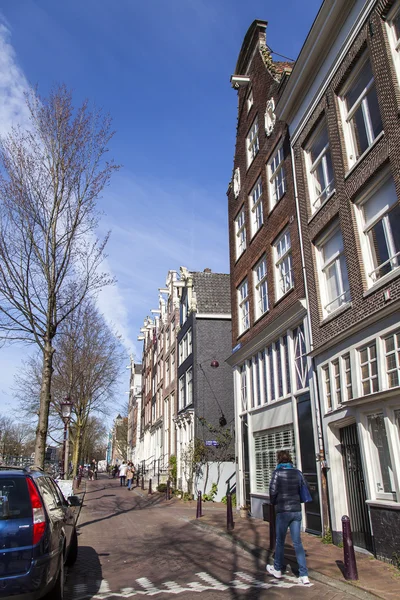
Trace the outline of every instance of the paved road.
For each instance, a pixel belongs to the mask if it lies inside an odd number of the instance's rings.
[[[79,520],[79,554],[77,563],[68,573],[65,600],[102,599],[112,600],[145,596],[155,596],[161,600],[175,596],[180,600],[215,600],[298,599],[344,600],[350,596],[324,584],[315,582],[312,586],[299,585],[295,577],[289,575],[280,581],[270,578],[265,571],[265,564],[238,547],[229,540],[194,527],[188,520],[193,517],[193,507],[186,508],[179,504],[169,504],[138,489],[132,491],[119,487],[119,480],[104,478],[87,484],[87,491]]]

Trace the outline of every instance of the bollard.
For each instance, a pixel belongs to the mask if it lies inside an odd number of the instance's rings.
[[[169,500],[170,498],[170,481],[168,478],[167,482],[166,493],[166,500]]]
[[[136,478],[136,486],[139,487],[140,483],[140,475],[138,474]]]
[[[202,495],[201,491],[198,491],[197,505],[196,514],[196,518],[199,518],[203,516],[202,513]]]
[[[342,518],[343,545],[344,553],[344,576],[346,580],[358,580],[358,575],[355,554],[353,545],[351,528],[350,521],[349,517],[345,515]]]
[[[152,480],[150,477],[148,487],[148,495],[151,495],[152,493]]]
[[[226,494],[227,502],[227,530],[230,531],[234,529],[234,525],[232,507],[232,498],[231,493]]]
[[[276,527],[275,512],[275,508],[273,504],[269,504],[269,531],[270,543],[269,541],[271,551],[275,549],[276,541]]]
[[[144,482],[144,475],[142,475],[141,485],[141,489],[143,490],[145,489]]]

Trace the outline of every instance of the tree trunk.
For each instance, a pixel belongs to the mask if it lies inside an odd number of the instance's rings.
[[[38,420],[38,424],[36,432],[35,453],[35,465],[44,468],[45,455],[48,424],[48,419],[51,396],[51,377],[53,369],[52,365],[53,359],[54,349],[49,341],[46,341],[43,356],[42,377],[42,381],[40,393],[40,404]]]
[[[78,466],[80,454],[81,446],[81,430],[82,428],[79,422],[77,424],[75,437],[74,444],[72,461],[73,463],[73,479],[77,474],[78,470]]]

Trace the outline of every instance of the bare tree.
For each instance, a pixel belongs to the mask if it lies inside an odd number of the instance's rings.
[[[39,466],[44,464],[53,365],[54,339],[60,325],[88,295],[111,283],[110,277],[99,269],[103,258],[108,235],[101,241],[94,236],[99,217],[95,203],[117,166],[104,160],[108,144],[113,134],[110,128],[110,118],[102,116],[100,111],[91,110],[86,102],[75,111],[71,93],[62,85],[52,90],[47,98],[42,98],[35,92],[27,93],[26,100],[30,115],[30,129],[25,131],[17,127],[0,140],[0,335],[3,342],[36,343],[42,354],[40,401],[34,458]]]
[[[115,403],[115,395],[125,356],[119,337],[109,328],[93,301],[85,300],[60,326],[59,332],[54,342],[55,352],[53,362],[54,370],[51,387],[51,402],[49,414],[49,430],[56,436],[62,434],[61,403],[66,397],[70,397],[73,403],[70,431],[73,445],[72,458],[75,475],[81,452],[81,446],[86,435],[85,430],[90,420],[95,414],[108,415],[110,402]],[[16,395],[19,399],[24,414],[28,415],[37,412],[39,407],[38,360],[31,359],[26,363],[24,372],[16,377]]]

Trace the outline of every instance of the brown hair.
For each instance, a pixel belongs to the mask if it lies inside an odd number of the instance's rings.
[[[282,450],[277,452],[277,460],[278,464],[285,463],[292,463],[292,458],[289,451],[285,450]]]

